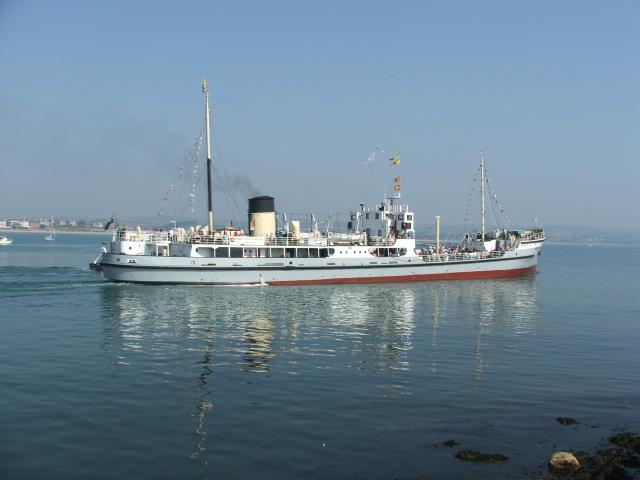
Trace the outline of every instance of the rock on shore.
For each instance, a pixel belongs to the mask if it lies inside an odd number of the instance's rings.
[[[560,451],[552,454],[549,460],[549,466],[552,471],[562,472],[571,471],[577,471],[580,467],[580,463],[574,454],[564,451]]]

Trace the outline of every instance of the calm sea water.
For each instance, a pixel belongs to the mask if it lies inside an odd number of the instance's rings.
[[[640,430],[640,252],[631,248],[546,245],[537,274],[511,280],[310,287],[253,287],[143,286],[108,283],[87,267],[106,236],[59,235],[55,243],[44,242],[43,235],[13,233],[14,245],[0,248],[0,478],[179,478],[266,479],[523,478],[544,470],[549,453],[558,449],[590,450],[616,429]],[[461,448],[503,453],[511,458],[499,465],[473,465],[453,458]],[[558,416],[576,417],[578,426],[562,426],[553,419]],[[435,448],[433,444],[453,439],[461,444],[455,448]]]

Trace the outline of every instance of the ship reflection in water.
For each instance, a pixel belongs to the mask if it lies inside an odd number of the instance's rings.
[[[260,312],[255,314],[245,325],[243,338],[246,343],[246,349],[242,358],[246,363],[245,371],[259,373],[263,373],[268,372],[270,367],[269,362],[274,357],[273,346],[274,327],[272,322],[264,313]]]
[[[188,454],[204,468],[208,466],[208,433],[234,405],[254,406],[265,403],[276,409],[284,402],[301,405],[305,396],[324,395],[328,390],[348,397],[351,388],[388,401],[418,392],[424,394],[425,378],[467,374],[477,384],[500,362],[516,338],[535,332],[538,306],[536,276],[531,275],[518,278],[487,281],[441,282],[405,284],[307,287],[250,287],[152,286],[105,284],[101,292],[105,360],[113,373],[134,372],[142,376],[156,374],[169,382],[178,383],[189,407],[195,439]],[[220,402],[226,405],[225,413],[220,412]]]
[[[438,351],[440,347],[439,330],[445,328],[450,329],[454,324],[473,334],[473,347],[475,366],[475,374],[478,380],[490,365],[483,352],[485,344],[500,339],[534,333],[538,307],[537,284],[534,275],[519,278],[490,281],[446,283],[439,283],[430,290],[430,310],[424,314],[426,318],[431,317],[431,341],[432,359],[431,372],[438,373]]]

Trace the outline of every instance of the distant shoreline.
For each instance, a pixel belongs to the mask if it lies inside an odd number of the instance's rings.
[[[86,235],[110,235],[114,232],[111,230],[107,231],[91,230],[56,230],[55,233],[57,235],[77,234]],[[19,233],[32,234],[40,234],[47,235],[50,231],[43,229],[44,230],[8,229],[0,229],[0,233],[5,234]]]

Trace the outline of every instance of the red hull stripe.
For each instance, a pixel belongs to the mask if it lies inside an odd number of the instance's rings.
[[[377,283],[400,282],[442,280],[454,280],[477,279],[512,277],[522,275],[536,270],[536,265],[530,267],[514,269],[444,273],[434,274],[424,274],[393,276],[340,278],[309,280],[275,281],[267,282],[271,285],[296,285],[329,284],[364,283]]]

